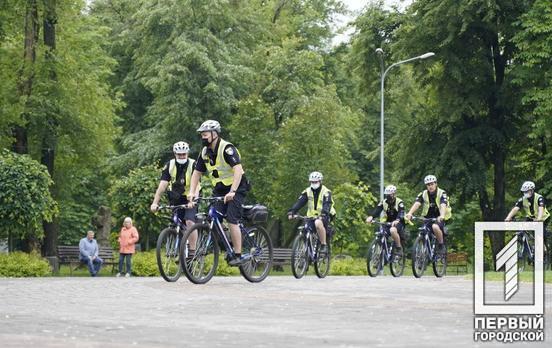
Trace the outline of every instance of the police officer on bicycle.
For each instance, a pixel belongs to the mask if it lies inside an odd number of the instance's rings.
[[[422,191],[417,197],[414,203],[405,217],[407,220],[411,220],[413,215],[421,205],[423,208],[422,215],[426,218],[435,218],[436,222],[429,222],[426,224],[431,224],[432,230],[437,240],[437,245],[436,252],[445,253],[444,242],[445,221],[450,219],[451,215],[451,211],[450,206],[446,192],[442,189],[438,187],[437,178],[433,175],[427,175],[424,179],[424,183],[426,186],[426,190]]]
[[[317,231],[321,245],[320,252],[323,253],[328,252],[326,239],[330,217],[335,216],[334,202],[329,189],[321,183],[323,179],[322,173],[315,171],[309,174],[310,186],[305,189],[291,209],[288,212],[288,218],[292,219],[295,214],[304,206],[308,203],[307,212],[307,217],[314,218],[311,222],[315,225],[311,227]]]
[[[405,223],[404,219],[405,215],[405,209],[404,202],[399,198],[396,195],[397,188],[393,185],[388,185],[384,191],[384,198],[377,206],[374,210],[371,216],[367,216],[366,223],[372,223],[373,219],[380,217],[382,222],[386,221],[391,223],[390,232],[396,247],[393,249],[395,254],[402,257],[402,245],[401,241],[405,240],[404,235]]]
[[[523,197],[519,198],[518,200],[505,219],[505,221],[511,221],[514,216],[521,210],[526,214],[526,220],[543,222],[544,239],[547,240],[547,227],[550,221],[550,214],[547,209],[545,198],[541,195],[535,192],[535,184],[531,181],[527,181],[522,184],[520,191],[523,193]]]
[[[168,188],[167,193],[170,205],[184,205],[189,203],[187,197],[190,192],[190,186],[192,173],[195,166],[195,161],[188,158],[190,148],[188,143],[181,141],[173,145],[174,158],[167,162],[163,168],[159,184],[154,196],[150,209],[154,214],[158,209],[161,196]],[[185,222],[188,227],[196,221],[197,207],[191,207],[186,209],[179,209],[178,214],[180,219]],[[190,246],[189,255],[193,254],[195,250],[195,245],[197,233],[189,237]]]
[[[241,161],[240,153],[234,145],[220,137],[221,129],[220,122],[213,120],[206,120],[197,130],[201,135],[203,148],[197,160],[195,169],[192,175],[191,182],[191,192],[196,192],[195,190],[202,175],[207,172],[210,174],[213,186],[213,196],[224,196],[224,203],[226,210],[226,219],[228,222],[233,247],[236,257],[228,262],[230,266],[239,266],[245,261],[241,255],[242,242],[240,229],[238,223],[242,216],[242,207],[246,194],[250,188],[250,184],[245,176]],[[197,193],[189,198],[192,203],[197,196]]]

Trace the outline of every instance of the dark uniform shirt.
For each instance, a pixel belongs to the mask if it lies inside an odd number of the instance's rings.
[[[440,203],[438,206],[436,203],[437,190],[433,193],[432,193],[428,191],[428,194],[429,202],[424,202],[423,197],[423,192],[418,195],[416,199],[416,202],[418,202],[422,204],[429,204],[429,209],[427,215],[424,217],[429,218],[436,218],[440,216],[440,212],[439,210],[440,204],[448,204],[448,200],[446,192],[443,191],[443,193],[441,197]]]
[[[395,201],[391,202],[393,203],[388,202],[388,208],[386,212],[387,219],[388,223],[396,220],[400,220],[404,224],[405,209],[403,201],[398,204],[398,210],[395,209]],[[380,202],[373,212],[372,215],[373,218],[379,218],[384,208],[383,206],[383,202]]]
[[[241,159],[235,146],[228,144],[224,150],[224,161],[232,167],[233,167],[241,163]],[[216,196],[223,196],[230,192],[231,185],[227,186],[220,182],[216,184],[213,190],[213,194]],[[208,146],[207,151],[211,166],[215,164],[220,142],[221,141],[217,141],[217,144],[213,152]],[[239,193],[244,193],[248,191],[250,186],[245,174],[242,177],[239,187],[236,191]],[[195,169],[202,173],[206,173],[207,169],[204,159],[200,154],[196,162]],[[217,176],[219,174],[214,172],[211,175]]]
[[[532,197],[528,198],[530,211],[533,216],[537,216],[539,211],[535,212],[534,209],[534,200],[536,196],[533,193]],[[546,207],[546,202],[544,197],[540,196],[537,203],[539,207]],[[520,209],[524,209],[523,202],[523,197],[516,202],[515,207],[517,207]]]
[[[188,202],[184,190],[186,186],[186,172],[190,162],[189,160],[184,164],[180,164],[175,161],[176,169],[176,180],[172,185],[172,189],[166,192],[169,198],[170,204],[174,205],[187,204]],[[171,182],[172,177],[169,172],[170,161],[167,161],[162,171],[160,180],[165,181]]]
[[[293,206],[288,212],[288,214],[295,214],[303,207],[308,203],[308,197],[306,192],[303,192],[299,197],[295,204]],[[331,192],[327,192],[329,193],[323,197],[321,214],[328,216],[330,215],[331,208],[332,204]],[[314,201],[314,206],[315,210],[317,209],[318,201],[322,186],[317,189],[313,189]]]

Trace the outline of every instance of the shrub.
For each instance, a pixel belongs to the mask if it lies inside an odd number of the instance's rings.
[[[216,272],[217,277],[218,276],[233,276],[240,275],[239,268],[237,267],[232,267],[228,265],[228,264],[224,258],[224,254],[223,252],[220,256],[219,254],[219,260]]]
[[[41,257],[36,253],[12,252],[13,253],[0,254],[0,277],[37,277],[49,275],[51,271],[48,261]]]
[[[347,259],[332,260],[331,265],[330,271],[330,275],[342,275],[346,276],[363,275],[367,275],[366,260],[361,258],[353,258]]]
[[[139,252],[133,255],[132,260],[132,271],[133,275],[140,276],[160,276],[157,264],[156,258],[155,251],[149,251],[147,252]],[[224,254],[219,254],[219,261],[216,273],[217,276],[233,276],[240,275],[239,268],[235,267],[230,267],[224,259]],[[210,265],[208,262],[208,268]],[[184,275],[181,276],[185,277]]]
[[[133,255],[132,260],[132,271],[133,275],[140,276],[160,276],[157,264],[156,258],[155,251],[149,251],[147,252],[138,252]]]

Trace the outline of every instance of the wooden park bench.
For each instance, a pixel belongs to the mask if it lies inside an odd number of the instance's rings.
[[[65,264],[69,265],[70,271],[70,275],[74,271],[81,267],[86,265],[80,261],[79,256],[79,246],[63,246],[61,245],[57,247],[58,258],[59,260],[59,266]],[[106,265],[112,265],[111,273],[114,273],[115,266],[119,262],[115,260],[114,251],[110,248],[100,248],[98,255],[103,261],[102,267]]]
[[[447,272],[451,271],[451,267],[454,267],[458,276],[460,270],[464,273],[468,273],[468,254],[465,252],[451,252],[453,253],[448,253],[447,258]]]
[[[274,248],[273,251],[273,261],[272,265],[277,267],[276,268],[281,271],[281,266],[291,264],[291,259],[292,251],[291,249],[283,248]]]

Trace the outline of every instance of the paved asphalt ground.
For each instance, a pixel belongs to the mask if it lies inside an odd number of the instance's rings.
[[[425,275],[421,280],[410,277],[330,277],[320,280],[312,276],[299,280],[286,276],[273,276],[258,284],[252,284],[239,277],[215,277],[207,285],[192,285],[184,277],[175,283],[168,283],[159,278],[74,278],[0,279],[0,347],[185,347],[196,346],[219,347],[377,347],[513,347],[519,344],[481,343],[477,346],[473,340],[473,281],[462,277],[448,276],[442,279]],[[545,327],[546,343],[532,344],[543,347],[552,343],[552,287],[548,286],[545,293]],[[492,282],[497,290],[502,288],[501,282]]]

